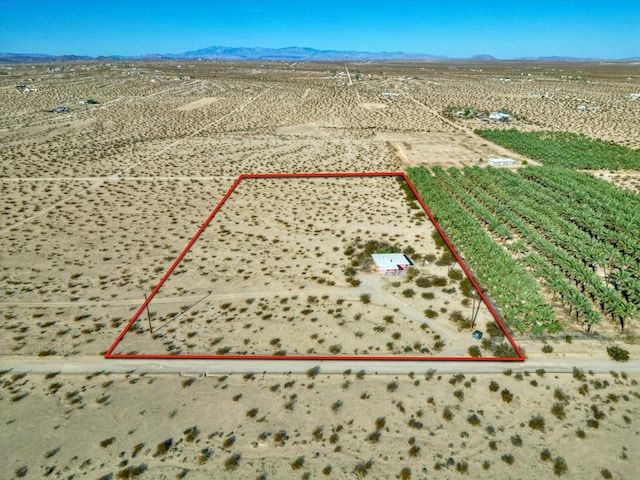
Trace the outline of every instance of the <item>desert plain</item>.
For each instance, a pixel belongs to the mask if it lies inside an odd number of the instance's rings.
[[[511,122],[490,127],[566,131],[588,135],[637,149],[640,143],[640,78],[637,64],[561,62],[286,63],[282,62],[97,62],[0,66],[0,178],[2,214],[0,225],[0,382],[0,478],[539,478],[634,478],[640,464],[635,453],[640,436],[640,369],[637,325],[632,321],[623,334],[610,322],[588,336],[558,307],[564,331],[551,336],[515,335],[526,362],[447,362],[423,360],[428,356],[465,357],[474,345],[483,357],[493,356],[455,322],[476,308],[460,292],[460,267],[436,261],[446,252],[434,242],[434,226],[422,211],[413,208],[395,177],[243,179],[148,305],[114,349],[114,354],[242,354],[274,357],[267,360],[107,359],[103,356],[241,173],[399,172],[413,166],[467,167],[492,157],[512,157],[518,166],[537,163],[478,137],[473,130],[486,124],[453,114],[456,108],[511,112]],[[389,242],[415,258],[416,277],[432,279],[418,287],[414,278],[382,277],[368,266],[346,274],[349,247],[371,240]],[[400,355],[417,357],[411,361],[287,360],[286,355]],[[593,174],[639,193],[640,172],[606,170]],[[610,343],[624,344],[632,359],[624,364],[610,360],[605,349]],[[485,305],[478,310],[477,327],[487,333],[494,321]]]

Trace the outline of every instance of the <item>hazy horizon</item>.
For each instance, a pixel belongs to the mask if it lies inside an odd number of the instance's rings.
[[[172,2],[141,0],[133,4],[119,0],[93,5],[67,0],[52,2],[33,0],[26,11],[21,4],[3,5],[4,14],[0,19],[0,52],[100,56],[118,55],[129,56],[178,53],[214,46],[279,48],[300,47],[328,50],[442,55],[452,58],[467,58],[481,53],[504,59],[523,57],[557,56],[583,58],[621,59],[640,56],[640,3],[625,1],[595,2],[576,2],[527,1],[497,7],[494,3],[485,1],[464,1],[446,4],[426,2],[405,2],[398,4],[376,0],[357,2],[326,0],[292,4],[286,1],[184,2],[177,9]]]

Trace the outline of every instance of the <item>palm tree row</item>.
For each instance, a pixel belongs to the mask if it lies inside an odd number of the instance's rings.
[[[571,168],[598,169],[640,168],[640,152],[626,147],[579,134],[568,132],[539,131],[535,132],[522,132],[515,129],[502,130],[498,129],[487,129],[485,130],[475,130],[475,133],[491,141],[534,159],[538,160],[549,166],[559,166]]]
[[[429,207],[438,222],[461,250],[466,262],[474,268],[479,280],[499,306],[507,322],[518,332],[523,332],[535,325],[542,325],[546,330],[557,331],[560,327],[554,317],[552,308],[546,303],[540,292],[540,287],[533,277],[506,252],[487,235],[475,218],[453,200],[441,183],[432,176],[431,172],[423,167],[408,170],[409,177],[419,193]],[[440,170],[436,173],[441,176],[444,172]]]
[[[623,329],[625,323],[635,312],[637,289],[625,288],[619,291],[611,287],[595,274],[595,269],[589,268],[581,255],[585,252],[581,248],[579,241],[557,228],[555,219],[541,213],[529,206],[531,200],[523,201],[513,195],[527,188],[523,185],[516,191],[504,188],[500,179],[502,173],[496,174],[496,169],[481,169],[465,169],[465,176],[468,177],[466,187],[478,194],[479,199],[492,199],[485,206],[493,211],[552,264],[558,267],[564,276],[574,282],[583,295],[587,295],[607,313],[618,319]],[[631,287],[635,279],[633,275],[626,280]],[[519,178],[514,173],[510,181]],[[542,202],[533,202],[537,205]],[[597,248],[594,244],[591,249]]]
[[[535,276],[543,279],[547,288],[562,300],[563,308],[568,308],[570,314],[575,313],[577,322],[582,316],[585,329],[590,332],[595,324],[600,324],[602,320],[601,316],[594,310],[591,303],[572,285],[564,279],[562,273],[557,267],[546,262],[538,255],[531,252],[521,240],[504,245],[506,249],[520,255],[520,262],[531,270]],[[459,170],[453,168],[448,171],[448,176],[440,169],[434,168],[437,177],[445,186],[449,192],[462,204],[467,205],[479,202],[467,192],[473,190],[476,195],[483,196],[486,204],[495,204],[493,198],[484,193],[483,189],[472,184],[463,176]],[[501,222],[501,219],[494,215],[482,206],[469,210],[478,220],[486,225],[490,221]],[[519,226],[519,230],[524,234],[532,235],[530,227],[523,222],[516,222]],[[538,334],[544,327],[540,324],[534,324],[531,331]],[[488,214],[487,218],[478,218],[477,212]]]
[[[493,185],[504,189],[506,193],[519,198],[522,205],[531,206],[527,220],[547,237],[566,250],[576,258],[580,259],[595,272],[598,267],[604,272],[605,282],[609,283],[609,277],[615,272],[619,280],[618,289],[624,297],[628,298],[639,291],[632,281],[634,277],[633,272],[640,270],[640,264],[637,259],[640,254],[640,244],[635,237],[622,232],[614,232],[602,226],[587,231],[579,226],[578,216],[587,214],[578,212],[581,206],[567,200],[561,196],[553,195],[546,189],[537,184],[524,180],[520,175],[504,170],[491,170]],[[468,175],[474,175],[474,171],[464,170]],[[616,243],[621,248],[616,248]],[[627,272],[626,276],[621,272]]]
[[[528,167],[518,172],[521,176],[544,186],[549,190],[573,200],[591,213],[594,218],[599,219],[605,227],[615,231],[621,230],[631,233],[640,231],[640,197],[632,192],[618,187],[610,183],[587,174],[562,168],[536,167]]]

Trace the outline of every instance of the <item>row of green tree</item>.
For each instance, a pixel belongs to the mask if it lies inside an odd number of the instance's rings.
[[[635,169],[640,168],[640,151],[631,149],[614,143],[588,137],[584,135],[568,132],[541,131],[531,132],[523,132],[516,129],[479,129],[474,132],[486,139],[548,165],[584,169]]]
[[[465,260],[473,270],[483,290],[487,290],[500,309],[507,323],[516,330],[521,332],[534,327],[552,332],[558,331],[562,328],[555,318],[553,310],[540,293],[540,286],[529,272],[513,258],[484,231],[482,227],[468,211],[452,199],[443,183],[424,167],[409,169],[408,176],[422,198],[426,203],[437,221],[461,252]]]
[[[584,194],[576,183],[572,194],[575,198],[559,196],[556,191],[526,178],[527,168],[520,173],[489,168],[481,169],[476,167],[463,170],[450,169],[448,174],[441,169],[434,169],[434,174],[452,196],[490,231],[498,232],[496,225],[510,229],[510,235],[504,233],[496,237],[514,254],[559,297],[566,308],[583,322],[588,332],[601,321],[600,313],[608,314],[624,328],[625,322],[636,315],[640,297],[640,277],[638,259],[638,240],[627,232],[624,226],[608,228],[598,218],[587,218],[583,206],[578,201]],[[601,182],[599,189],[610,188],[606,182]],[[518,241],[506,243],[515,236],[519,237]],[[577,172],[566,171],[572,175]]]

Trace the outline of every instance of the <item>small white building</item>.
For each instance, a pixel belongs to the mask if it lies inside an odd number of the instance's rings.
[[[490,112],[489,117],[487,117],[491,120],[501,122],[505,122],[509,120],[510,116],[509,114],[501,112]]]
[[[489,158],[488,161],[488,165],[496,167],[513,165],[516,163],[514,159],[503,157],[505,158]]]
[[[391,253],[389,254],[373,254],[372,256],[374,263],[375,263],[379,273],[384,276],[404,276],[408,267],[414,265],[406,255],[398,253]]]

